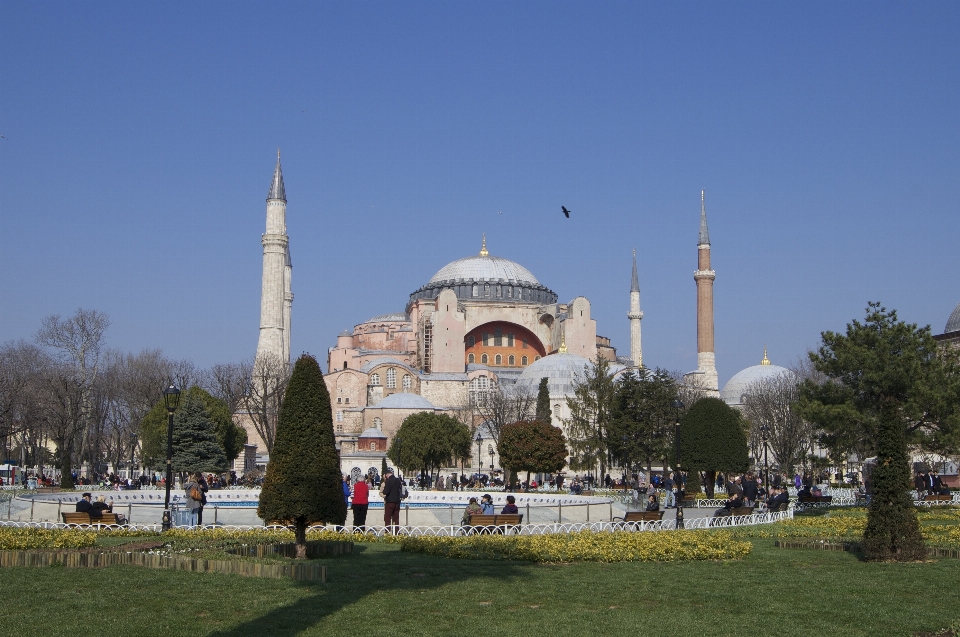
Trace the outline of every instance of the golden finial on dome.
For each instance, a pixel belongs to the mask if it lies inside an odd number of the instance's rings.
[[[561,326],[561,343],[557,353],[567,353],[567,348],[565,344],[565,329]]]
[[[763,365],[767,366],[771,365],[771,363],[767,356],[767,349],[765,345],[764,348],[764,355],[762,360],[760,364]]]
[[[479,256],[488,256],[489,254],[488,249],[487,251],[486,244],[485,233],[483,233],[482,243],[482,247]]]

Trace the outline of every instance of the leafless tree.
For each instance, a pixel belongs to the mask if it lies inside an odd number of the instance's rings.
[[[524,386],[496,384],[486,390],[471,392],[471,402],[476,414],[488,428],[499,450],[499,441],[503,427],[508,424],[532,418],[536,408],[536,394],[529,391]]]
[[[31,385],[35,383],[44,359],[43,352],[33,344],[20,341],[6,343],[0,346],[0,436],[6,438],[19,432],[25,424],[24,417],[25,410],[32,400],[30,395]]]
[[[800,385],[798,377],[794,373],[785,372],[778,375],[758,380],[748,386],[743,398],[744,406],[744,414],[751,426],[749,441],[755,457],[762,458],[763,444],[761,427],[765,426],[769,428],[768,435],[769,450],[782,470],[791,476],[795,466],[803,463],[811,447],[813,434],[812,427],[794,411],[793,406],[800,396]]]
[[[249,391],[245,400],[246,410],[256,431],[266,445],[268,453],[272,452],[275,438],[277,419],[281,403],[290,375],[290,367],[287,362],[274,355],[262,354],[253,361]]]
[[[202,386],[213,396],[225,402],[231,414],[235,414],[241,406],[246,396],[250,394],[253,377],[253,363],[249,361],[243,361],[239,363],[216,364],[204,373]]]
[[[61,480],[70,485],[73,455],[83,443],[93,411],[93,391],[102,367],[105,350],[105,332],[111,322],[106,315],[95,310],[85,310],[81,308],[72,316],[64,319],[55,314],[44,319],[36,337],[37,342],[50,350],[55,360],[48,368],[45,385],[49,393],[46,402],[47,423],[51,428],[51,437],[57,446],[60,458]]]
[[[684,405],[684,411],[688,409],[699,400],[710,395],[710,390],[705,386],[702,374],[687,374],[677,371],[672,371],[669,374],[676,384],[678,392],[678,398]]]

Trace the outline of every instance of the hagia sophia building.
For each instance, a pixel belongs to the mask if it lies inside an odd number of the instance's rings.
[[[334,346],[328,348],[325,378],[331,398],[334,425],[344,473],[376,469],[405,417],[423,411],[454,414],[491,387],[515,385],[535,394],[541,378],[548,378],[554,425],[564,429],[569,415],[566,398],[572,394],[575,380],[598,355],[610,360],[613,374],[642,365],[640,292],[635,253],[629,299],[630,343],[629,356],[619,356],[609,339],[598,334],[589,299],[580,295],[565,303],[530,271],[517,262],[490,253],[484,235],[479,252],[444,265],[428,281],[411,292],[404,308],[391,308],[340,333]],[[289,362],[292,300],[290,247],[286,229],[286,196],[279,155],[267,199],[266,232],[262,237],[263,267],[260,332],[256,356],[271,355]],[[737,407],[746,384],[764,376],[788,371],[770,364],[765,351],[762,363],[738,373],[719,391],[714,348],[713,284],[715,278],[704,199],[702,194],[696,270],[698,368],[684,378]],[[497,463],[495,444],[483,426],[477,428],[482,440],[473,457],[486,470]],[[248,426],[248,462],[255,444],[258,465],[267,459],[265,447],[252,427]]]

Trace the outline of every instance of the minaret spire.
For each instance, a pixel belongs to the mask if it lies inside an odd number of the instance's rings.
[[[719,394],[718,377],[715,362],[713,285],[715,278],[715,271],[711,269],[711,249],[705,209],[705,193],[701,190],[701,209],[698,248],[698,267],[694,274],[697,291],[697,329],[698,373],[700,386],[715,396]]]
[[[700,225],[698,245],[703,245],[710,246],[710,241],[707,220],[705,209],[705,192],[702,188],[701,193],[701,210]]]
[[[634,248],[633,253],[633,261],[632,278],[630,294],[630,310],[627,317],[630,321],[630,336],[631,358],[635,367],[642,367],[641,322],[644,313],[640,310],[640,292],[636,260],[636,251]]]
[[[290,355],[290,322],[293,298],[291,289],[292,265],[285,219],[287,205],[278,149],[277,162],[266,204],[266,232],[262,235],[263,257],[260,332],[256,357],[267,357],[289,363]]]
[[[277,154],[277,161],[271,185],[267,199],[274,199],[286,202],[285,189],[282,174],[280,159],[280,150],[278,147]]]

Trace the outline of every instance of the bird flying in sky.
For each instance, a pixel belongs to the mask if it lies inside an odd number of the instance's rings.
[[[572,212],[565,207],[566,206],[561,206],[563,212],[566,218],[569,218],[570,216],[570,212]]]

